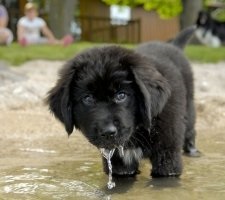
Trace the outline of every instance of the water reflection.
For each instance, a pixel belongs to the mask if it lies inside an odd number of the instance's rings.
[[[146,186],[147,187],[149,187],[155,189],[162,189],[169,188],[180,187],[181,185],[180,181],[181,182],[180,178],[172,177],[168,178],[158,178],[150,179],[150,180]]]
[[[1,191],[1,195],[5,193],[6,194],[10,194],[9,197],[14,194],[21,195],[21,197],[25,195],[31,195],[29,199],[36,199],[35,196],[43,196],[43,198],[48,199],[52,198],[53,199],[63,199],[71,197],[78,197],[86,199],[108,199],[108,196],[96,186],[88,184],[82,181],[78,180],[64,179],[60,179],[59,177],[55,177],[53,170],[32,168],[24,168],[21,170],[17,169],[17,173],[22,171],[26,171],[25,173],[16,175],[9,175],[1,177],[0,182],[1,186],[3,186],[3,191]],[[52,173],[48,172],[52,171]]]
[[[141,168],[142,173],[136,177],[125,178],[113,178],[116,183],[116,187],[111,190],[108,190],[106,185],[108,177],[102,173],[100,161],[93,162],[67,161],[69,162],[57,163],[44,168],[34,167],[26,167],[8,170],[1,174],[0,181],[0,199],[27,199],[31,200],[36,199],[54,199],[58,200],[67,199],[136,199],[163,199],[171,200],[174,199],[198,199],[203,198],[207,200],[212,199],[225,199],[225,175],[224,171],[225,159],[221,160],[222,157],[209,154],[202,157],[193,159],[189,158],[184,158],[185,170],[181,178],[166,178],[154,179],[150,178],[150,167],[147,161],[142,163]]]
[[[196,158],[183,157],[184,163],[184,170],[183,175],[179,178],[168,178],[152,179],[150,176],[151,166],[148,161],[143,161],[140,166],[141,173],[135,177],[125,178],[113,178],[117,186],[109,191],[107,187],[108,176],[102,172],[101,159],[98,150],[89,145],[84,146],[86,140],[76,139],[77,135],[69,139],[70,145],[62,144],[62,142],[66,140],[61,138],[53,144],[47,143],[43,140],[41,145],[26,145],[18,147],[22,151],[11,150],[17,153],[13,161],[0,167],[0,199],[14,200],[73,200],[103,199],[122,200],[126,199],[135,200],[144,199],[171,200],[177,199],[188,200],[197,200],[201,199],[208,200],[214,199],[219,200],[225,200],[225,172],[224,168],[225,164],[225,147],[223,142],[219,142],[225,140],[225,136],[222,130],[218,130],[212,137],[211,133],[204,132],[201,136],[201,140],[199,140],[199,148],[203,153],[202,157]],[[10,165],[17,162],[17,166]],[[50,141],[49,137],[45,140]]]
[[[109,196],[112,196],[112,194],[122,194],[120,195],[128,193],[132,188],[133,187],[135,182],[137,181],[136,177],[121,178],[117,177],[118,178],[113,178],[114,182],[115,180],[116,186],[116,187],[110,190],[108,189],[107,185],[105,185],[100,189],[103,191]]]
[[[44,153],[56,153],[56,151],[52,150],[37,149],[28,148],[20,148],[21,151],[30,152]]]

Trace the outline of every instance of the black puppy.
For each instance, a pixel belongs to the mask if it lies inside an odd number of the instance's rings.
[[[139,162],[141,158],[149,158],[152,164],[152,170],[151,174],[153,177],[172,176],[179,176],[182,172],[182,148],[186,154],[194,156],[199,154],[195,147],[195,112],[193,100],[193,80],[191,68],[187,60],[180,49],[183,47],[194,31],[195,27],[190,27],[179,34],[172,44],[156,42],[149,43],[141,45],[134,51],[117,46],[109,46],[90,49],[78,55],[73,59],[67,63],[60,73],[60,78],[55,86],[49,93],[47,101],[51,110],[54,114],[64,125],[68,134],[72,133],[74,126],[82,132],[90,142],[98,148],[112,149],[120,146],[124,146],[124,155],[117,148],[112,158],[112,163],[113,175],[121,175],[126,176],[135,175],[138,171]],[[103,158],[104,170],[108,173],[107,161]]]

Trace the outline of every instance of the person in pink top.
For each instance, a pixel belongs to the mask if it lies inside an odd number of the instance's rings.
[[[51,44],[55,45],[59,44],[67,46],[73,42],[73,38],[70,34],[65,36],[61,39],[57,39],[49,28],[44,20],[38,16],[37,6],[35,4],[31,3],[27,3],[25,6],[25,16],[21,18],[18,22],[17,27],[17,35],[18,41],[20,45],[24,46],[32,44]],[[43,36],[41,34],[42,32]]]
[[[0,45],[9,45],[13,40],[13,35],[11,31],[7,28],[8,22],[8,13],[4,6],[2,5],[0,5]]]

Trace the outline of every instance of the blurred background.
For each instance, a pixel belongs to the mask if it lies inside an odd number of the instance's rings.
[[[225,22],[225,0],[172,0],[168,1],[156,0],[63,0],[33,0],[39,7],[39,15],[46,20],[56,36],[61,37],[69,32],[73,34],[77,41],[78,40],[97,42],[137,43],[152,40],[161,40],[165,41],[173,38],[179,31],[179,30],[191,25],[196,24],[199,14],[199,12],[203,10],[210,14],[215,21]],[[27,2],[27,0],[1,0],[2,4],[6,7],[9,13],[9,27],[15,35],[16,31],[16,25],[20,17],[24,15],[24,6]]]

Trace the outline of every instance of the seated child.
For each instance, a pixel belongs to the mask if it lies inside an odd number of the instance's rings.
[[[21,18],[18,22],[17,29],[17,35],[19,43],[23,46],[25,46],[31,44],[46,44],[44,43],[53,44],[59,44],[67,46],[73,42],[73,38],[70,34],[65,36],[61,39],[56,39],[44,20],[42,18],[38,17],[38,13],[36,5],[32,3],[27,3],[25,6],[25,16]],[[43,37],[41,36],[41,32],[45,36]]]

